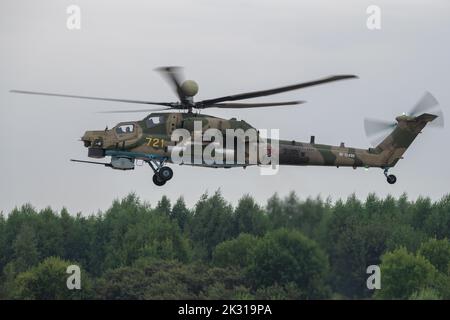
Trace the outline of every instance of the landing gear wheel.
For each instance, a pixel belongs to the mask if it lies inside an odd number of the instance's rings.
[[[173,176],[173,172],[171,168],[166,166],[163,167],[162,166],[158,172],[159,177],[163,180],[166,181],[170,180]]]
[[[391,174],[392,175],[388,175],[387,178],[387,182],[390,184],[395,184],[397,180],[396,176]]]
[[[163,186],[166,182],[166,180],[164,180],[156,173],[154,174],[152,179],[154,184],[158,186]]]

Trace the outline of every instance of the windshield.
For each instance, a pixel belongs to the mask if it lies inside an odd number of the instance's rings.
[[[133,133],[135,129],[135,128],[134,124],[125,124],[117,126],[116,131],[116,133],[120,134]]]

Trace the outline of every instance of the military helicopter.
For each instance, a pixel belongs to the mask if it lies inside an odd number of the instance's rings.
[[[335,75],[312,81],[271,89],[231,95],[194,102],[194,97],[198,92],[198,84],[192,80],[184,80],[180,67],[161,67],[156,69],[168,81],[178,98],[178,102],[155,102],[124,99],[106,98],[17,90],[10,90],[16,93],[119,102],[148,105],[162,106],[162,108],[110,111],[104,113],[152,112],[141,120],[121,122],[111,129],[86,131],[81,139],[88,151],[88,156],[95,159],[110,157],[110,163],[70,159],[76,162],[101,165],[119,170],[133,170],[137,161],[147,162],[153,171],[153,182],[158,186],[162,186],[173,177],[173,171],[166,163],[174,163],[173,154],[174,148],[187,148],[170,138],[176,129],[184,129],[193,135],[195,121],[202,123],[200,129],[202,134],[208,129],[216,129],[226,134],[227,129],[256,129],[246,122],[235,118],[225,119],[199,113],[198,110],[213,108],[230,108],[239,109],[246,108],[277,107],[301,104],[305,101],[294,101],[259,103],[233,102],[246,99],[272,95],[294,90],[357,77],[353,75]],[[363,149],[347,147],[342,143],[338,146],[317,144],[313,135],[309,142],[299,142],[292,140],[278,140],[278,150],[274,150],[270,140],[267,154],[277,153],[279,165],[304,166],[308,165],[321,166],[381,168],[389,184],[394,184],[397,180],[396,176],[388,173],[389,169],[395,166],[406,150],[425,126],[432,121],[438,126],[443,126],[443,115],[440,110],[435,114],[425,112],[439,105],[431,93],[426,93],[412,109],[409,113],[397,116],[394,123],[369,119],[365,119],[365,129],[368,136],[380,135],[378,133],[389,130],[373,148]],[[215,168],[247,167],[249,165],[259,165],[260,161],[251,164],[245,152],[246,161],[239,163],[210,163],[203,160],[198,163],[180,163]],[[236,159],[236,148],[221,144],[220,151],[222,155],[229,154]],[[259,144],[259,136],[253,141],[245,141],[246,144],[252,143]],[[178,110],[175,112],[166,112],[169,110]],[[439,122],[434,120],[439,117]]]

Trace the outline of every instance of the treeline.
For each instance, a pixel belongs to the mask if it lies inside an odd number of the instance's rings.
[[[371,194],[363,202],[352,195],[344,201],[333,202],[319,198],[301,200],[293,193],[282,199],[274,194],[263,208],[249,196],[243,196],[235,208],[217,192],[211,196],[204,194],[192,208],[187,208],[182,198],[172,204],[165,196],[154,206],[141,201],[133,194],[114,202],[107,211],[88,216],[82,214],[72,215],[64,209],[57,213],[49,208],[37,212],[30,204],[15,209],[7,215],[0,215],[0,298],[5,299],[368,299],[450,299],[450,194],[433,203],[428,197],[410,201],[405,195],[397,199],[390,196],[383,199]],[[81,290],[68,290],[66,286],[66,267],[74,264],[81,267]],[[371,265],[379,265],[381,269],[381,290],[367,289],[367,268]]]

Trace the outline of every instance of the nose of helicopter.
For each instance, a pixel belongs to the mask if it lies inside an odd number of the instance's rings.
[[[83,141],[85,147],[102,147],[105,136],[105,133],[102,131],[86,131],[82,137],[81,136],[81,141]]]
[[[87,137],[86,133],[81,137],[80,141],[82,141],[83,142],[85,147],[90,147],[92,143],[88,136]]]
[[[81,136],[81,141],[83,141],[85,147],[88,148],[88,157],[95,158],[101,158],[105,157],[105,143],[107,139],[107,130],[103,131],[86,131],[82,137]]]
[[[93,139],[92,131],[86,131],[81,138],[81,141],[83,141],[85,147],[90,147],[92,145]]]

